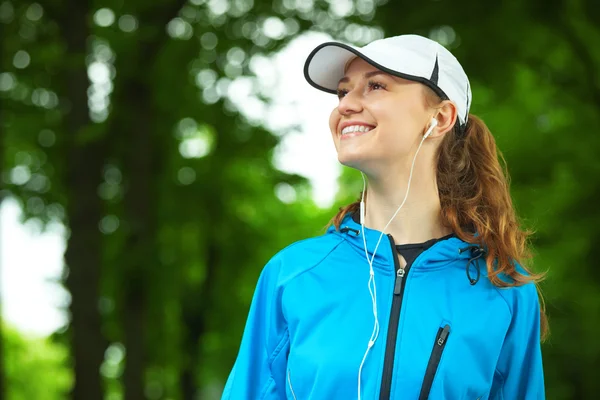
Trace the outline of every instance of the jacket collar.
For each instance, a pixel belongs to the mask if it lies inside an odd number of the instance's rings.
[[[444,267],[451,263],[462,260],[458,266],[464,267],[473,257],[473,250],[479,246],[468,243],[453,235],[452,237],[438,241],[420,255],[415,262],[412,268],[421,269],[435,269]],[[351,214],[347,214],[340,225],[339,232],[333,225],[328,229],[328,233],[342,236],[352,247],[361,258],[365,259],[365,254],[363,238],[360,224],[353,219]],[[373,262],[373,267],[385,271],[393,273],[395,268],[390,239],[385,233],[382,237]],[[364,232],[366,240],[369,257],[372,257],[374,250],[381,235],[381,231],[365,227]]]

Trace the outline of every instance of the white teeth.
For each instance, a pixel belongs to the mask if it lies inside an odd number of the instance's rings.
[[[363,125],[351,125],[353,126],[348,126],[342,130],[342,135],[349,133],[357,132],[367,132],[371,130],[371,128]]]

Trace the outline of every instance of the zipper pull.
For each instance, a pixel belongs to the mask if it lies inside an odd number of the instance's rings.
[[[443,346],[449,334],[450,328],[450,326],[449,325],[445,325],[440,334],[437,341],[437,345],[441,347]]]
[[[397,270],[396,278],[395,282],[394,295],[398,295],[401,293],[402,283],[403,279],[405,275],[405,271],[402,267]]]

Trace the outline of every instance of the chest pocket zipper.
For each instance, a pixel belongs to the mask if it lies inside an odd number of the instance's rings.
[[[421,391],[419,396],[419,400],[427,400],[441,359],[445,347],[450,333],[450,325],[446,324],[438,330],[426,370]]]
[[[289,388],[291,392],[292,396],[294,400],[297,400],[296,397],[295,393],[293,389],[291,381],[290,371],[288,368],[287,375],[287,379]]]

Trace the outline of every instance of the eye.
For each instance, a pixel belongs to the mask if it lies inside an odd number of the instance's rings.
[[[386,87],[387,86],[379,82],[373,81],[368,81],[368,85],[369,89],[376,90],[381,89],[385,89]]]
[[[386,89],[386,85],[380,82],[372,81],[368,81],[367,84],[367,88],[370,90],[375,90]],[[337,95],[339,99],[343,98],[344,96],[348,94],[349,91],[346,89],[337,89]]]

